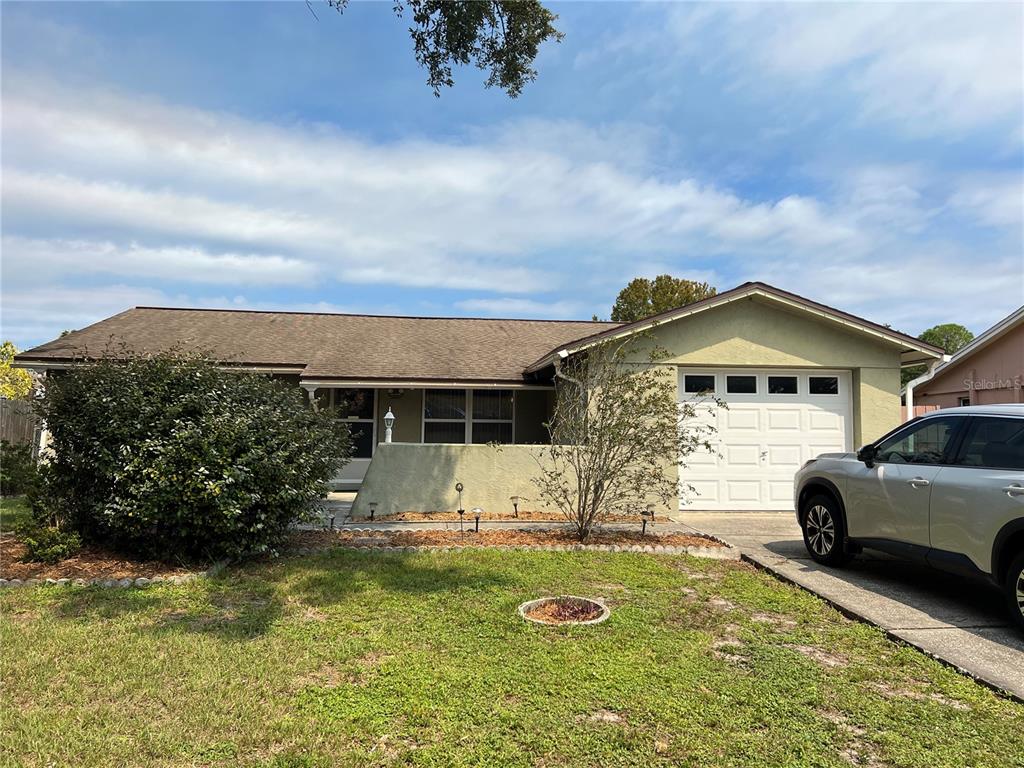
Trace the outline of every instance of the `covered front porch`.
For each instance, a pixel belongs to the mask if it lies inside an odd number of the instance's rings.
[[[554,388],[549,385],[499,384],[474,383],[470,386],[460,382],[423,384],[383,382],[368,383],[302,381],[301,385],[309,394],[310,402],[318,408],[329,409],[350,426],[353,443],[353,458],[331,482],[335,490],[358,490],[379,444],[386,442],[384,417],[390,410],[394,417],[391,439],[394,443],[463,445],[478,444],[543,444],[550,441],[545,423],[549,420],[554,401]]]

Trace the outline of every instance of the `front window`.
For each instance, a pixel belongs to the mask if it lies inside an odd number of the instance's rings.
[[[881,442],[877,447],[875,460],[882,463],[905,464],[941,464],[952,437],[960,424],[960,420],[955,418],[930,418],[917,423]]]
[[[472,443],[479,444],[492,442],[509,444],[513,442],[514,393],[510,390],[472,390]]]
[[[467,411],[466,406],[467,394],[465,390],[457,389],[448,390],[425,390],[424,395],[424,443],[466,443],[466,433]]]
[[[973,419],[968,428],[963,442],[963,446],[955,463],[959,465],[1011,470],[1024,470],[1024,419],[979,417]]]

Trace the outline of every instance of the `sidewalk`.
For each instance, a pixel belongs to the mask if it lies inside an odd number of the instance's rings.
[[[1011,627],[998,592],[946,574],[874,552],[865,552],[843,569],[828,569],[813,562],[807,554],[793,513],[682,512],[672,517],[692,531],[714,535],[737,547],[748,560],[820,596],[844,612],[881,627],[885,632],[955,667],[982,682],[1024,701],[1024,637]]]

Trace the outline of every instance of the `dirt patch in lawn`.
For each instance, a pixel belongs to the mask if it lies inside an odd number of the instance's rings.
[[[565,522],[565,516],[557,512],[534,511],[520,510],[517,517],[511,513],[483,512],[479,518],[483,521],[555,522]],[[451,511],[423,512],[409,511],[374,517],[374,521],[427,522],[458,522],[459,518],[458,513]],[[639,514],[611,514],[603,519],[609,523],[631,523],[639,525],[641,521]],[[667,516],[659,515],[654,518],[655,522],[667,523],[671,521]],[[471,521],[475,519],[473,514],[467,510],[464,520]],[[360,518],[360,521],[365,521],[369,518]]]
[[[198,566],[191,568],[183,564],[170,563],[162,561],[131,558],[94,546],[83,547],[76,555],[54,564],[31,562],[19,562],[25,553],[25,546],[13,535],[0,536],[0,578],[11,579],[45,579],[50,578],[89,579],[94,578],[113,579],[180,575],[195,570]]]
[[[468,531],[463,534],[456,530],[422,531],[374,531],[370,534],[353,531],[301,531],[294,534],[292,544],[295,548],[339,545],[360,547],[387,546],[477,546],[572,545],[581,543],[567,530],[487,530],[476,533]],[[584,544],[591,545],[651,545],[709,547],[716,548],[724,545],[714,540],[700,536],[678,533],[650,534],[644,536],[635,531],[603,530],[592,534]]]
[[[602,607],[591,601],[572,598],[555,598],[536,605],[525,612],[526,617],[549,624],[555,624],[574,623],[591,621],[598,618],[603,612]]]

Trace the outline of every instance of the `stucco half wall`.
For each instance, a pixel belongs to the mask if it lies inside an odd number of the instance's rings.
[[[421,512],[456,511],[460,502],[454,486],[460,481],[464,486],[463,504],[467,512],[477,506],[491,513],[513,513],[511,497],[516,494],[524,499],[519,510],[555,511],[538,500],[537,489],[533,482],[543,458],[544,447],[535,445],[478,445],[391,443],[378,445],[353,506],[352,515],[356,518],[369,517],[369,501],[377,502],[376,515],[384,515],[410,511]]]

